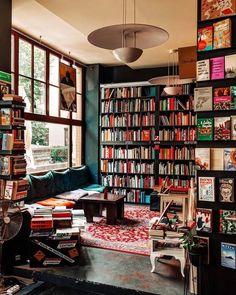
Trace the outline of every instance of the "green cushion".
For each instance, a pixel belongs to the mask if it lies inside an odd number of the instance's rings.
[[[86,184],[81,187],[81,188],[88,191],[92,191],[101,192],[99,193],[103,192],[105,187],[101,185],[97,184]]]
[[[84,166],[81,167],[77,169],[73,168],[70,168],[70,190],[75,190],[82,187],[82,185],[84,185],[90,181],[90,175],[88,167]]]
[[[51,171],[49,171],[44,175],[40,176],[36,176],[30,175],[31,184],[30,182],[32,193],[32,198],[37,198],[39,197],[43,199],[43,198],[50,197],[54,194],[54,182],[53,175]]]
[[[29,181],[29,187],[27,193],[27,201],[29,201],[33,199],[33,197],[32,192],[33,194],[32,189],[32,185],[30,175],[25,175],[27,176],[23,179],[25,179]]]
[[[62,172],[52,171],[51,171],[53,176],[54,182],[54,194],[60,194],[67,191],[70,191],[70,170],[68,169]]]

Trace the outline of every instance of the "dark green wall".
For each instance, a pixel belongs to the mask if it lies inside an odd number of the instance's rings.
[[[2,71],[9,72],[10,74],[11,68],[11,33],[12,13],[12,0],[0,0],[0,70]]]

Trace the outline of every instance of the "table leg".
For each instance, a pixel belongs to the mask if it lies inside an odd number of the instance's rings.
[[[107,224],[113,225],[116,224],[117,218],[117,205],[115,204],[108,204],[106,205],[107,209]]]
[[[117,218],[119,219],[123,219],[124,217],[124,200],[122,200],[118,203],[117,204]]]
[[[151,272],[155,272],[156,266],[156,258],[158,260],[159,259],[159,255],[155,252],[156,253],[151,253],[150,257],[151,265],[152,267]]]
[[[86,220],[88,223],[93,222],[93,218],[94,214],[93,216],[94,210],[94,204],[89,203],[85,203],[81,206],[83,207],[86,219]]]

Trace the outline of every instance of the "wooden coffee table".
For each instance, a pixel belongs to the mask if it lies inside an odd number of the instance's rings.
[[[87,222],[93,222],[93,218],[94,216],[98,216],[100,211],[101,206],[105,207],[107,212],[107,224],[111,225],[116,224],[118,218],[119,219],[123,219],[124,217],[124,200],[125,196],[123,195],[119,195],[108,193],[107,198],[104,198],[104,194],[100,193],[99,195],[91,196],[85,196],[81,198],[79,202],[84,210]]]

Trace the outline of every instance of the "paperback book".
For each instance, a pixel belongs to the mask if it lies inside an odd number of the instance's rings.
[[[236,140],[236,116],[231,116],[231,140]]]
[[[197,140],[213,140],[213,118],[197,118]]]
[[[199,201],[205,201],[214,202],[215,200],[215,177],[198,177],[198,197]]]
[[[221,208],[220,213],[220,233],[228,234],[232,235],[236,234],[236,211],[230,210],[222,210]]]
[[[214,120],[214,140],[230,140],[231,136],[231,118],[229,117],[215,117]]]
[[[212,1],[206,0],[202,0],[201,3],[201,20],[206,20],[213,19],[234,14],[236,11],[236,1],[234,0],[221,0],[223,1],[215,0],[210,0]]]
[[[236,109],[236,86],[232,86],[230,87],[231,101],[231,107],[232,109]]]
[[[196,230],[198,231],[211,233],[212,231],[212,209],[198,208],[196,210]]]
[[[212,50],[213,48],[213,26],[207,26],[209,27],[199,28],[198,29],[198,51],[205,51]]]
[[[200,170],[209,170],[210,168],[210,148],[195,148],[195,164],[197,169]]]
[[[215,57],[210,59],[210,63],[211,79],[212,80],[224,79],[225,61],[223,56],[221,57]]]
[[[225,56],[225,78],[235,78],[236,76],[236,54],[232,54],[234,55],[229,55]]]
[[[222,148],[211,148],[210,151],[210,169],[213,170],[224,170],[224,149]]]
[[[210,80],[210,63],[209,59],[205,59],[207,60],[203,60],[197,61],[197,81],[203,81]]]
[[[224,151],[224,170],[229,171],[236,171],[236,149],[232,148],[225,148]]]
[[[221,265],[228,268],[235,269],[236,269],[236,244],[229,243],[223,242],[221,242]]]
[[[234,178],[219,178],[219,201],[221,202],[225,202],[230,203],[234,202]]]
[[[221,21],[217,22],[213,24],[214,32],[214,36],[213,49],[227,48],[231,47],[231,21],[229,18]]]
[[[231,102],[230,87],[222,87],[220,88],[214,88],[214,97],[213,102],[214,110],[230,110],[231,108]]]
[[[208,111],[212,110],[212,87],[203,87],[201,88],[195,88],[194,91],[194,110],[195,112],[204,111]]]

